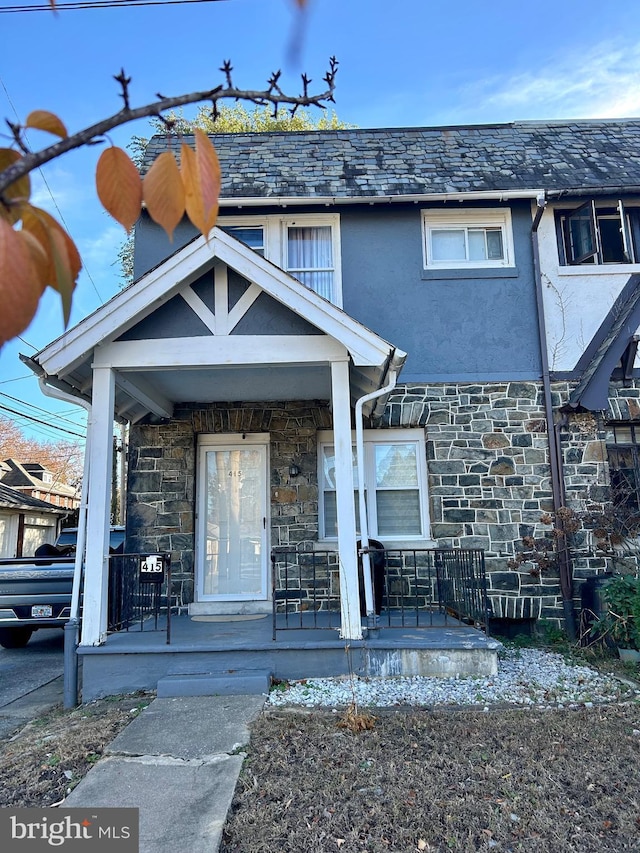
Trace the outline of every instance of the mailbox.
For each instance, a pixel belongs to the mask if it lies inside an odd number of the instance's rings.
[[[170,554],[150,554],[146,555],[141,555],[139,559],[139,583],[153,583],[162,584],[165,579],[165,574],[170,562]]]

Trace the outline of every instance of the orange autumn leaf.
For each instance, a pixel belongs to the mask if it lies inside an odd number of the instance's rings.
[[[64,320],[66,326],[70,315],[72,295],[82,264],[77,248],[67,233],[51,215],[41,209],[30,206],[23,211],[22,222],[23,230],[30,232],[44,248],[48,258],[47,279],[46,283],[60,293],[63,309]]]
[[[36,312],[41,292],[41,288],[35,273],[27,244],[5,219],[0,219],[0,303],[2,307],[0,314],[0,346],[22,332],[28,326]]]
[[[25,122],[26,127],[45,131],[63,138],[67,137],[68,133],[64,124],[56,115],[48,111],[40,110],[35,110],[30,113]]]
[[[203,131],[195,129],[196,151],[183,143],[181,147],[181,175],[185,190],[185,202],[187,215],[194,226],[207,238],[217,218],[220,187],[220,167],[215,149],[207,136]]]
[[[101,153],[96,170],[96,187],[99,198],[106,211],[129,232],[139,217],[142,203],[142,181],[135,165],[123,149],[112,146]]]
[[[215,224],[218,213],[221,184],[221,170],[216,150],[207,134],[197,127],[195,131],[196,145],[196,155],[203,199],[205,216],[207,221],[207,233]]]
[[[29,253],[32,263],[34,272],[42,293],[48,284],[49,260],[45,249],[38,239],[30,232],[25,230],[16,232],[25,244]]]
[[[143,198],[147,211],[153,220],[161,226],[172,241],[174,229],[181,220],[185,212],[185,191],[179,168],[173,153],[166,151],[158,156],[143,179]]]
[[[16,202],[20,200],[28,200],[30,196],[30,179],[27,174],[11,184],[4,190],[2,194],[5,201],[8,205],[0,204],[0,215],[5,219],[11,223],[17,222],[20,218],[19,208],[13,206],[12,202]],[[22,159],[22,155],[17,151],[13,149],[0,148],[0,173]]]

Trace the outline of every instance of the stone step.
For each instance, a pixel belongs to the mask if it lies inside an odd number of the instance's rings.
[[[186,696],[243,695],[268,693],[271,682],[271,673],[266,670],[229,670],[221,672],[189,673],[179,673],[167,675],[159,679],[157,685],[157,698],[164,698]]]

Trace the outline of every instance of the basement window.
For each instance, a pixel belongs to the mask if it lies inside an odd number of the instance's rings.
[[[613,435],[607,444],[612,500],[615,508],[622,513],[624,518],[629,517],[637,518],[640,508],[640,423],[631,423],[627,422],[623,424],[614,424],[610,425]]]

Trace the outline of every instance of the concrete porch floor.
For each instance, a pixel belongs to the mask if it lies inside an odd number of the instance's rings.
[[[214,621],[199,621],[185,614],[171,616],[171,642],[167,644],[164,616],[158,622],[158,630],[153,630],[153,621],[135,625],[129,630],[109,635],[104,645],[93,647],[79,646],[78,652],[82,665],[82,701],[144,689],[157,690],[159,696],[188,695],[212,695],[226,693],[258,693],[268,690],[271,679],[284,680],[345,675],[351,672],[361,676],[485,676],[497,673],[497,653],[501,644],[481,631],[440,614],[426,614],[429,627],[402,626],[394,614],[388,627],[387,615],[383,611],[380,628],[371,632],[362,640],[342,640],[337,631],[338,614],[329,614],[336,628],[293,628],[278,630],[274,641],[271,615],[254,618],[226,616]]]

